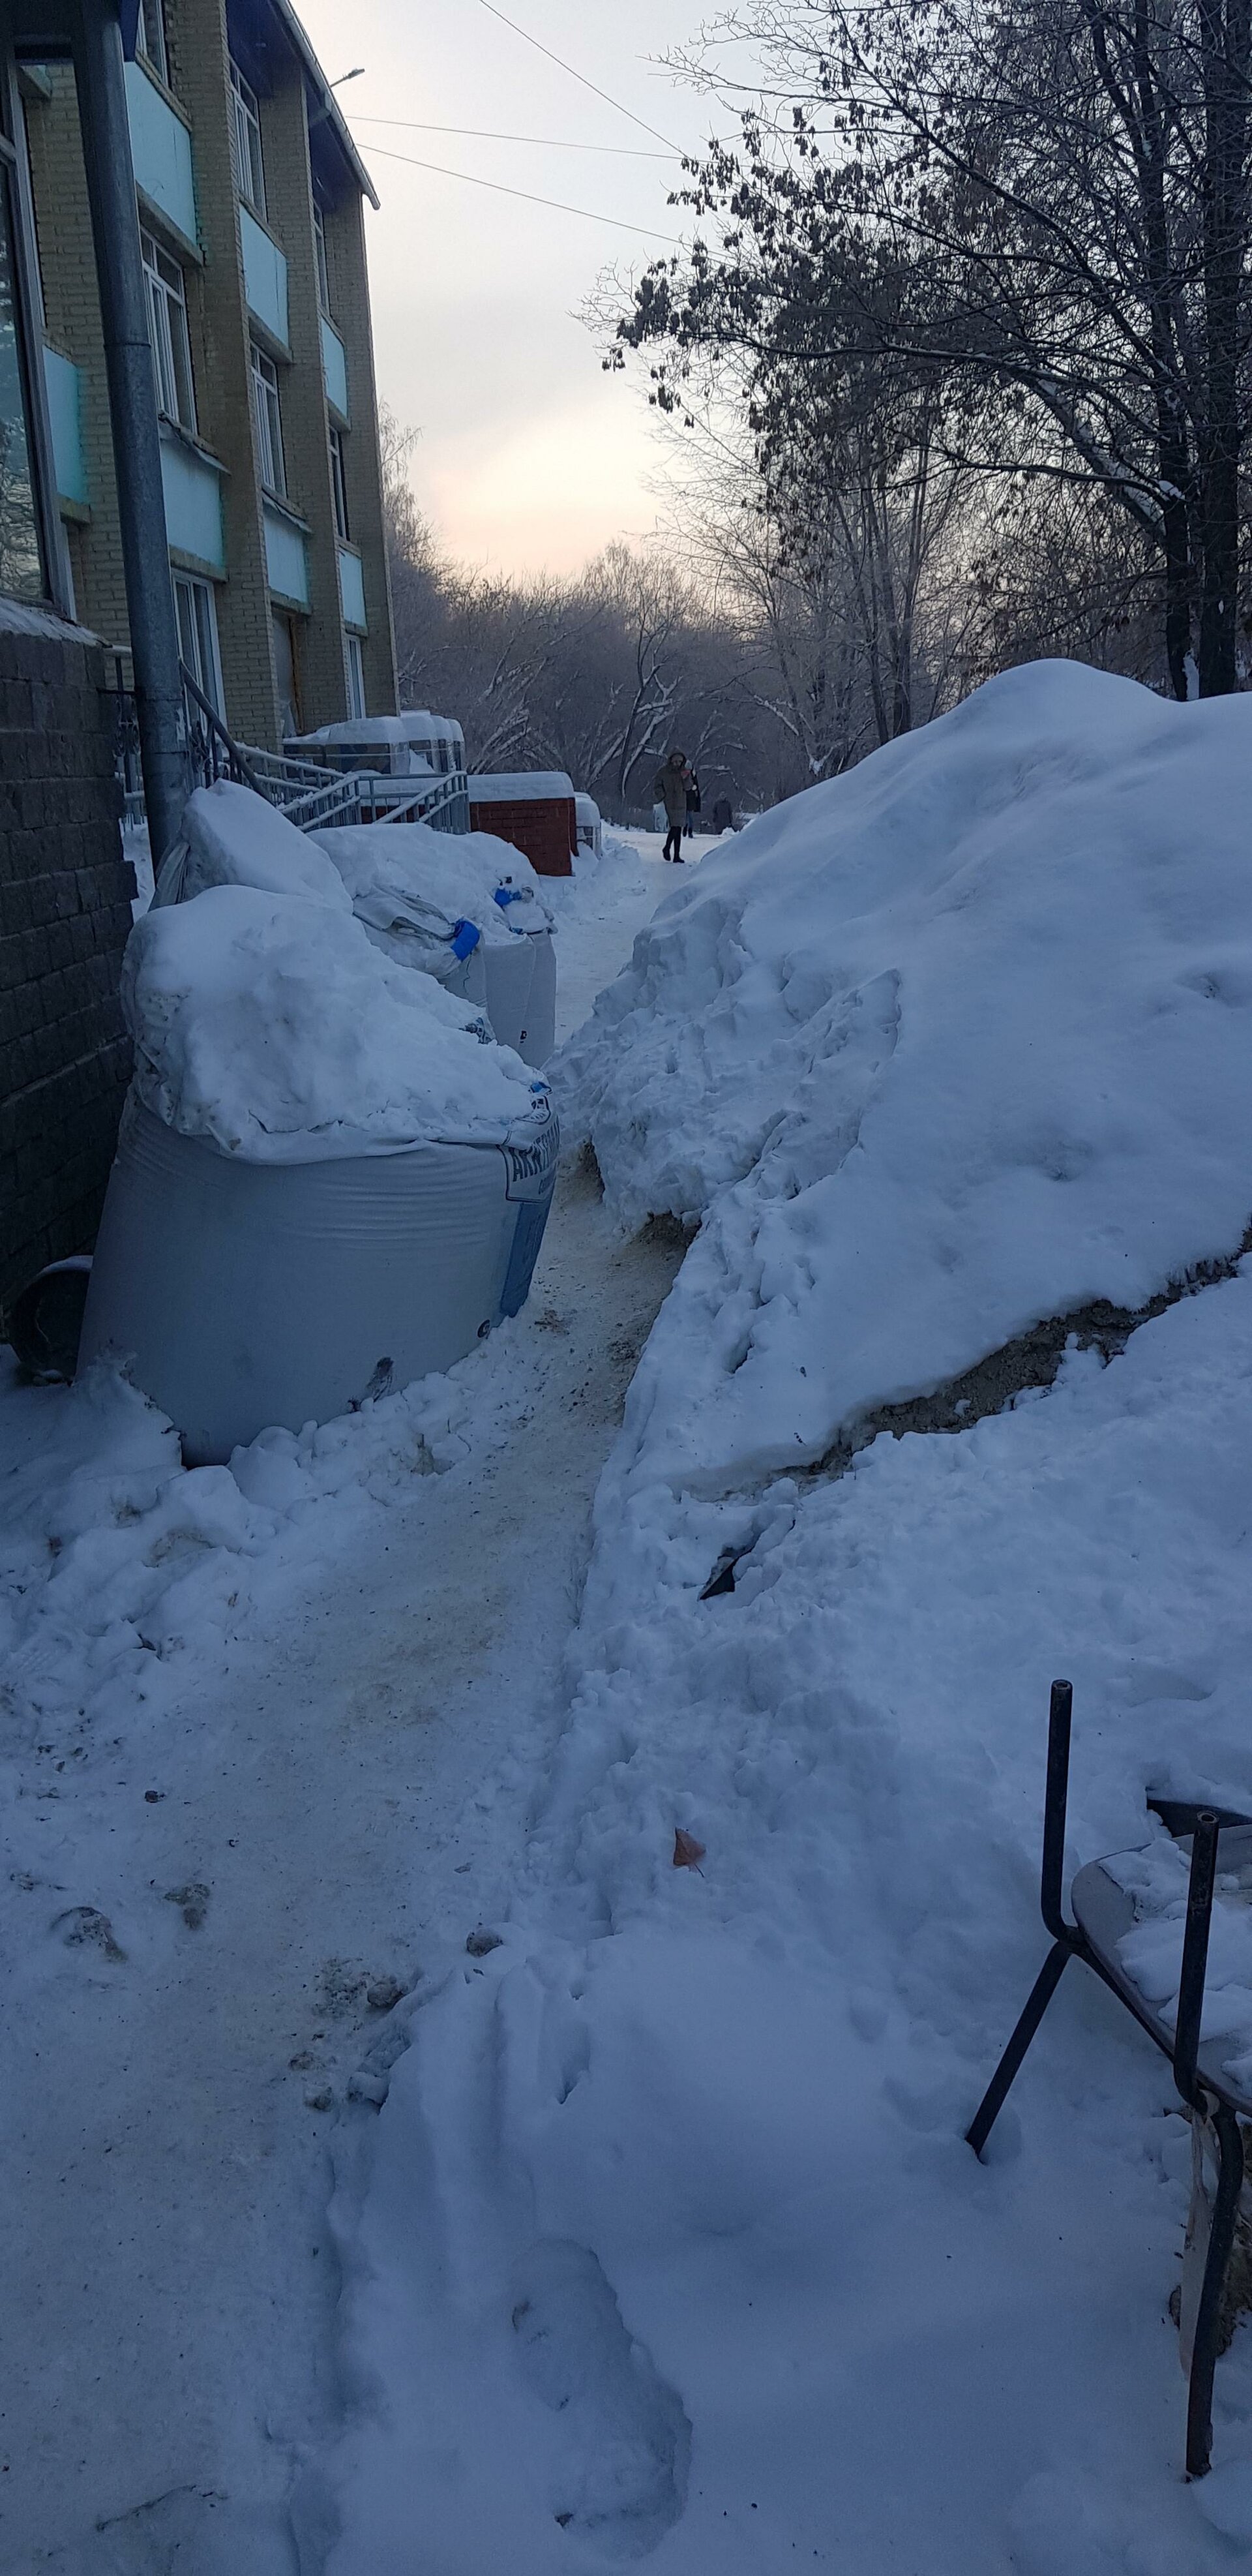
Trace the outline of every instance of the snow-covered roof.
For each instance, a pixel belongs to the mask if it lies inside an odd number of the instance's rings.
[[[101,640],[92,631],[62,616],[46,606],[20,601],[8,595],[0,595],[0,632],[15,633],[61,641],[95,644]]]
[[[575,793],[571,779],[564,772],[483,773],[471,775],[468,780],[468,792],[471,803],[535,800],[572,800]]]
[[[463,745],[464,738],[461,726],[456,720],[421,710],[407,710],[396,714],[339,720],[296,738],[303,743],[329,742],[343,744],[406,743],[443,740]]]

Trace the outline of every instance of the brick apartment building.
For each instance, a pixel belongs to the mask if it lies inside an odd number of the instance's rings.
[[[305,34],[284,0],[138,0],[134,59],[126,64],[127,102],[161,426],[161,468],[182,657],[237,739],[276,750],[285,734],[397,704],[362,213],[373,189]],[[42,298],[47,391],[59,506],[79,619],[111,643],[126,641],[125,592],[98,302],[72,66],[24,65],[21,84]]]
[[[129,1069],[116,992],[134,885],[119,834],[114,679],[140,584],[162,589],[168,646],[144,644],[170,709],[178,668],[165,581],[172,576],[178,651],[236,738],[276,751],[286,732],[396,707],[362,201],[372,192],[324,75],[287,0],[0,0],[0,1308],[46,1262],[92,1244]],[[143,286],[154,378],[133,377],[130,408],[152,456],[144,543],[124,554],[111,427],[119,395],[106,367],[99,281],[107,248],[88,188],[73,63],[88,64],[85,122],[104,134],[103,91],[117,104],[109,170],[123,170],[128,125],[135,193],[119,182],[108,253]],[[182,773],[166,714],[165,786]],[[132,509],[138,469],[124,459],[122,479]]]

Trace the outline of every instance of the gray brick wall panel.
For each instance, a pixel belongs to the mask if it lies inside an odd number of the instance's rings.
[[[134,875],[121,853],[113,759],[113,707],[104,655],[71,635],[64,640],[0,633],[0,1306],[47,1261],[91,1246],[103,1198],[131,1063],[117,996],[121,957],[130,928]]]

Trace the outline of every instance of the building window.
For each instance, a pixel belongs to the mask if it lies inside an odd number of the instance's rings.
[[[347,688],[347,714],[352,719],[363,719],[366,714],[366,699],[361,638],[347,632],[344,639]]]
[[[348,542],[350,538],[347,498],[344,442],[343,433],[332,424],[329,428],[329,443],[334,514],[337,537],[343,542]]]
[[[10,170],[7,155],[0,158],[0,591],[22,599],[40,599],[47,589],[40,537],[40,520],[34,472],[26,359],[17,285]]]
[[[256,95],[232,60],[230,67],[231,146],[233,172],[238,193],[261,217],[265,216],[265,196],[259,109]]]
[[[140,239],[148,308],[158,407],[165,417],[193,433],[196,425],[190,344],[183,273],[179,265],[164,252],[148,232],[141,230]]]
[[[173,584],[181,661],[220,718],[224,715],[214,596],[210,584],[175,570]]]
[[[327,261],[324,214],[321,206],[315,199],[313,208],[314,238],[319,300],[322,311],[330,319],[331,304]]]
[[[277,371],[272,361],[256,344],[251,343],[251,374],[254,417],[261,479],[264,486],[278,497],[285,497],[286,490]]]
[[[167,86],[169,82],[168,59],[164,18],[163,0],[139,0],[136,40],[137,51]]]
[[[271,610],[281,738],[285,741],[299,735],[300,729],[295,630],[293,619],[278,610]]]

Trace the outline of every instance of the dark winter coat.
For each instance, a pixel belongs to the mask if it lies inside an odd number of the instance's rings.
[[[684,823],[687,807],[687,771],[685,763],[680,756],[676,759],[671,754],[657,775],[653,789],[657,798],[664,803],[667,820],[672,827]]]

